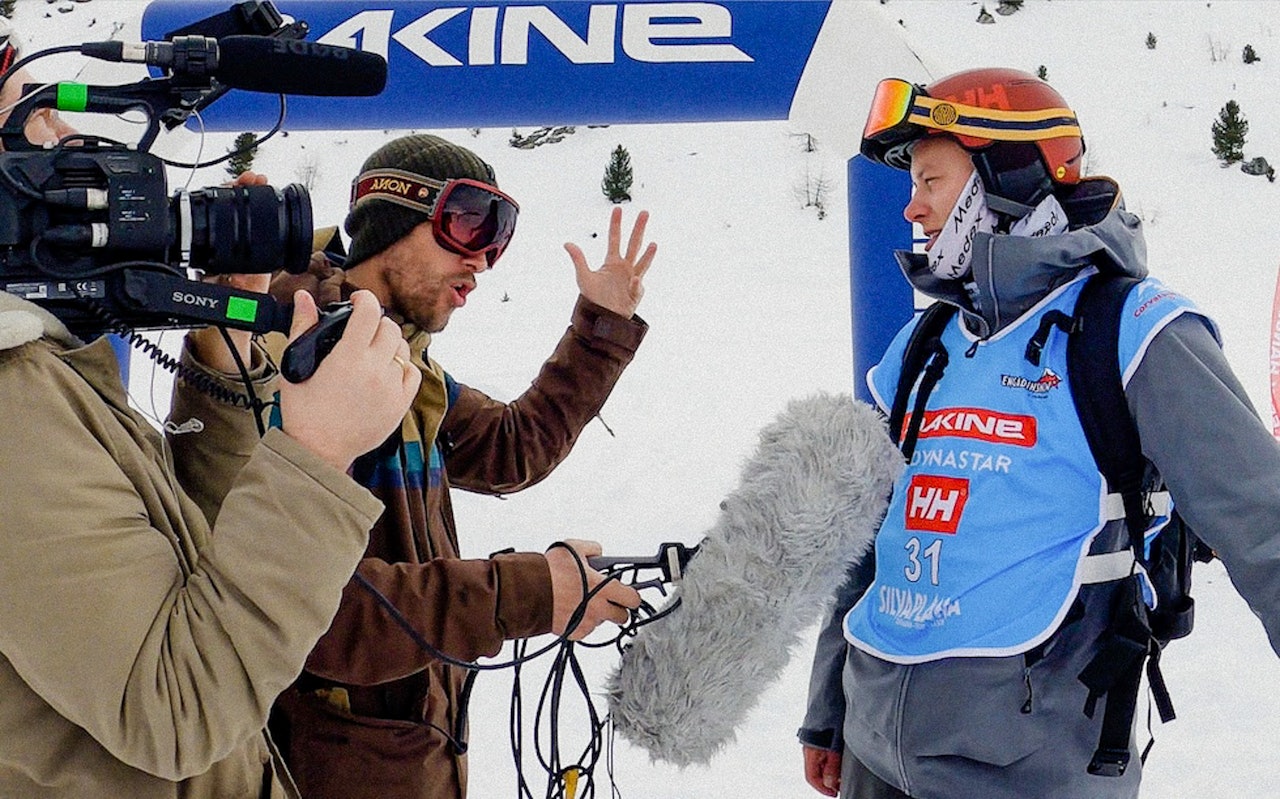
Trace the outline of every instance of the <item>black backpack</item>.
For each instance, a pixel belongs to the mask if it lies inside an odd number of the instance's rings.
[[[1138,576],[1129,576],[1118,591],[1102,647],[1078,678],[1091,690],[1084,711],[1092,719],[1099,699],[1106,698],[1100,741],[1087,770],[1098,776],[1121,776],[1128,766],[1130,735],[1145,663],[1151,695],[1163,723],[1176,717],[1159,666],[1160,653],[1168,641],[1188,635],[1194,622],[1194,601],[1190,595],[1192,562],[1211,560],[1212,554],[1175,512],[1144,555],[1144,534],[1151,516],[1148,499],[1152,487],[1145,484],[1148,461],[1143,457],[1137,430],[1125,400],[1117,353],[1122,306],[1138,278],[1099,273],[1088,278],[1071,317],[1057,310],[1047,313],[1026,347],[1026,359],[1037,365],[1048,337],[1055,327],[1068,335],[1068,370],[1073,400],[1093,456],[1111,491],[1122,495],[1131,548],[1148,575],[1158,598],[1156,610],[1146,608]],[[942,376],[950,358],[939,338],[958,309],[939,301],[923,311],[907,345],[889,419],[889,431],[908,461],[912,457],[929,394]],[[913,387],[918,390],[906,430],[907,406]],[[1152,745],[1149,741],[1141,756],[1144,761]]]

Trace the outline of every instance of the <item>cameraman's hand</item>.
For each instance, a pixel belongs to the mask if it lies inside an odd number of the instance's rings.
[[[583,599],[583,572],[588,592],[606,580],[605,576],[586,565],[587,559],[603,554],[599,542],[570,539],[549,548],[545,554],[551,573],[553,597],[552,632],[558,635],[566,635],[571,640],[579,640],[587,636],[602,622],[609,621],[621,625],[629,618],[628,610],[639,607],[641,599],[636,590],[613,579],[591,598],[578,625],[567,630],[570,620]]]
[[[410,361],[409,349],[396,324],[382,315],[381,307],[373,293],[363,290],[351,294],[353,309],[342,337],[308,380],[295,384],[282,380],[279,385],[282,430],[341,471],[346,471],[355,458],[377,447],[399,426],[419,387],[422,373]],[[319,319],[314,299],[304,290],[294,294],[294,308],[290,344]]]
[[[233,180],[224,185],[231,187],[262,185],[267,185],[269,181],[265,175],[251,171],[245,171],[239,175]]]
[[[62,138],[78,132],[63,120],[54,108],[45,107],[31,111],[24,123],[24,134],[29,143],[37,145],[55,144]],[[13,106],[22,99],[22,90],[25,84],[39,83],[24,67],[11,75],[0,91],[0,117],[0,124],[7,122]]]
[[[194,330],[189,334],[188,341],[193,354],[199,362],[213,370],[227,374],[238,374],[238,367],[218,327],[210,326]],[[230,274],[206,276],[202,282],[225,286],[257,293],[266,293],[269,288],[271,274]],[[252,332],[228,328],[227,332],[246,368],[251,368]]]

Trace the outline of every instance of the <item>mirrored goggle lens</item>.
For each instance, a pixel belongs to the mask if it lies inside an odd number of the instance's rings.
[[[485,253],[490,265],[494,263],[509,243],[514,233],[519,207],[511,198],[490,188],[470,183],[454,183],[442,201],[436,216],[437,228],[445,243],[466,254]]]
[[[908,118],[912,103],[917,91],[914,85],[903,80],[890,78],[881,81],[877,86],[876,90],[864,129],[863,137],[868,139],[877,137],[904,123]]]

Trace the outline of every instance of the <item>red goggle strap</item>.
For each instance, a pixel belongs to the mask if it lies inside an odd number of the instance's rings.
[[[434,218],[438,200],[449,183],[403,170],[386,168],[370,170],[359,175],[352,182],[350,205],[351,210],[366,202],[377,199],[395,203],[426,214],[428,218]]]

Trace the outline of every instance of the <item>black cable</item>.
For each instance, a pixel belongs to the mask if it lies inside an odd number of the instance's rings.
[[[534,799],[526,781],[523,766],[523,693],[521,689],[521,675],[519,669],[513,669],[511,709],[509,715],[509,737],[513,760],[516,770],[517,799]],[[520,657],[527,647],[527,640],[518,640],[513,643],[513,656]]]
[[[44,201],[44,195],[36,189],[19,180],[9,171],[8,167],[9,161],[0,162],[0,176],[6,184],[22,195],[35,200],[40,201]]]
[[[604,641],[593,643],[572,640],[568,637],[581,622],[592,599],[608,584],[635,570],[623,569],[605,574],[605,580],[589,590],[585,561],[564,542],[555,542],[550,548],[562,547],[570,551],[578,568],[583,596],[566,624],[565,631],[544,647],[530,653],[527,638],[513,641],[512,656],[508,661],[486,664],[458,659],[446,654],[426,639],[388,597],[357,571],[351,578],[374,599],[421,650],[435,659],[470,671],[464,686],[464,697],[468,699],[475,677],[480,671],[512,670],[512,696],[509,717],[509,740],[517,774],[516,787],[518,799],[534,799],[524,771],[524,716],[522,678],[523,665],[553,650],[558,650],[543,685],[533,720],[535,756],[548,778],[546,799],[565,797],[570,768],[578,772],[574,798],[593,799],[596,787],[594,770],[601,757],[605,755],[612,797],[620,799],[621,794],[613,778],[613,728],[609,717],[600,718],[574,647],[578,645],[593,648],[615,645],[619,648],[643,626],[666,616],[680,606],[680,598],[676,597],[658,612],[644,600],[616,635]],[[582,754],[567,767],[561,755],[560,718],[566,677],[570,677],[581,695],[588,718],[589,738]],[[460,710],[454,733],[444,735],[461,751],[465,751],[467,744],[462,735],[465,704]],[[537,733],[546,723],[548,743],[544,748]]]
[[[180,379],[198,391],[221,402],[253,411],[260,433],[265,434],[261,419],[262,413],[275,403],[262,402],[252,391],[251,383],[245,383],[250,394],[242,394],[224,386],[211,375],[187,365],[170,355],[153,342],[141,335],[126,323],[120,320],[93,298],[76,295],[83,307],[102,322],[107,330],[126,340],[131,346],[139,350],[161,368],[174,374]]]
[[[264,143],[282,129],[286,116],[287,102],[284,94],[278,95],[279,103],[279,111],[276,123],[268,132],[248,145],[229,152],[222,156],[213,160],[197,163],[187,163],[175,161],[156,156],[165,165],[177,168],[190,169],[197,169],[220,164],[232,158],[249,152]]]
[[[126,322],[117,317],[99,301],[81,293],[76,280],[104,275],[128,268],[146,269],[172,274],[180,272],[167,264],[147,261],[129,261],[71,274],[62,274],[38,258],[38,245],[41,239],[35,238],[31,247],[32,260],[42,272],[56,278],[75,278],[69,283],[81,306],[100,322],[106,330],[119,336],[144,354],[158,366],[172,373],[198,391],[219,401],[253,411],[260,434],[266,434],[261,417],[265,410],[275,404],[264,402],[256,396],[246,368],[224,329],[222,331],[239,369],[248,394],[242,394],[224,386],[211,375],[182,363],[136,331]]]
[[[248,407],[252,410],[255,422],[260,438],[266,435],[266,426],[261,413],[268,406],[257,395],[247,366],[241,356],[228,330],[225,326],[218,325],[217,327],[235,363],[250,402]]]
[[[24,57],[16,62],[0,76],[0,90],[12,75],[29,63],[44,57],[59,54],[80,52],[80,45],[64,45],[40,51]]]
[[[672,613],[682,604],[678,595],[659,611],[644,599],[626,624],[621,625],[617,635],[601,642],[563,641],[544,682],[533,721],[533,732],[537,759],[547,777],[546,799],[568,799],[570,772],[575,772],[573,799],[595,799],[597,786],[596,769],[601,759],[605,758],[606,774],[612,799],[621,799],[622,794],[614,775],[615,736],[612,718],[607,714],[602,718],[596,708],[577,654],[576,646],[595,648],[614,645],[622,652],[627,640],[635,636],[638,629]],[[561,722],[567,687],[573,688],[581,696],[587,716],[588,740],[578,757],[570,762],[564,758]],[[520,671],[518,667],[514,676],[510,729],[513,757],[518,773],[517,788],[520,799],[533,799],[524,771],[523,716]],[[631,565],[604,572],[609,579],[639,587],[656,587],[653,581],[639,582],[640,567]]]
[[[369,593],[421,650],[435,659],[447,664],[478,671],[493,671],[515,667],[539,657],[555,648],[561,643],[568,640],[565,634],[558,636],[547,645],[530,654],[518,655],[507,661],[495,663],[482,663],[459,659],[445,653],[426,639],[388,598],[357,571],[351,577],[358,585]],[[583,600],[575,614],[579,617],[586,605],[607,582],[607,580],[585,595]]]

